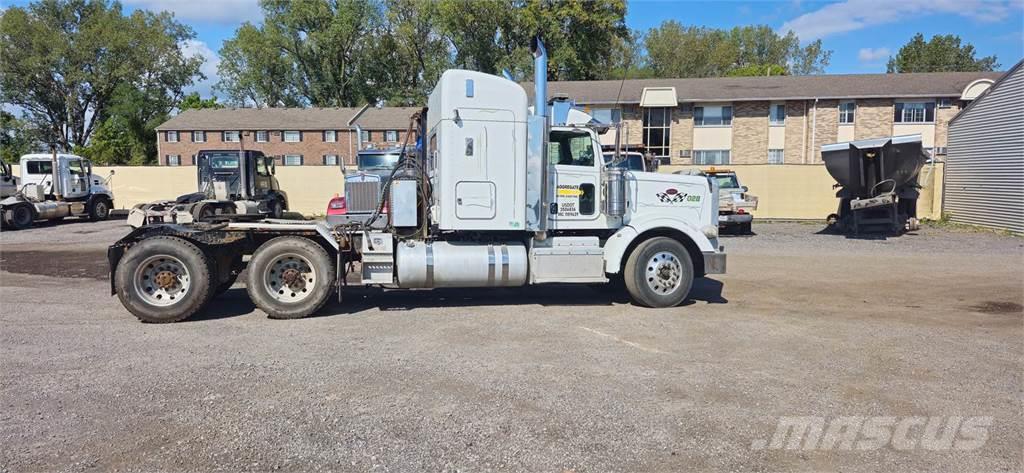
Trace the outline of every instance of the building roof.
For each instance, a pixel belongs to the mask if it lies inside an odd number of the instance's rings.
[[[1011,78],[1015,74],[1020,73],[1022,67],[1024,67],[1024,58],[1023,60],[1019,61],[1001,77],[996,80],[993,84],[974,100],[964,108],[957,113],[949,122],[949,126],[953,126],[957,119],[969,113],[977,103],[982,103],[982,102],[986,96],[992,93],[1006,80]]]
[[[813,75],[806,76],[738,77],[663,79],[606,80],[596,81],[553,81],[548,83],[550,96],[563,95],[581,104],[640,103],[645,88],[674,86],[679,102],[741,101],[746,100],[788,100],[826,98],[876,98],[959,97],[967,85],[980,78],[996,80],[1002,76],[1003,72],[941,72],[935,73]],[[524,87],[532,101],[533,83],[523,83]]]
[[[549,96],[564,95],[580,104],[640,103],[646,88],[674,88],[679,103],[723,101],[873,98],[960,97],[965,87],[978,79],[999,80],[1004,72],[944,72],[939,73],[865,74],[796,76],[696,78],[678,79],[651,79],[584,81],[549,81]],[[293,130],[349,129],[357,125],[369,130],[390,129],[405,129],[417,107],[364,107],[358,108],[235,108],[187,110],[158,126],[157,130]],[[522,83],[528,95],[533,96],[533,83]]]

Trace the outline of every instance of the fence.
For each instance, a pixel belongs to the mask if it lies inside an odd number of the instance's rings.
[[[728,168],[736,171],[743,185],[748,186],[751,193],[759,197],[759,208],[753,213],[760,218],[793,219],[823,219],[837,208],[833,180],[822,165],[759,165],[732,165]],[[106,176],[112,169],[115,173],[111,180],[116,207],[129,208],[137,204],[176,197],[196,190],[196,168],[189,166],[178,167],[118,166],[93,168],[96,175]],[[330,197],[343,192],[343,176],[339,168],[327,166],[279,166],[276,174],[282,188],[288,195],[291,210],[308,215],[323,215]],[[939,164],[923,168],[919,181],[923,188],[918,207],[918,217],[936,219],[941,216],[941,193],[934,190],[942,188],[943,166]],[[662,166],[660,172],[672,172],[683,168],[677,166]],[[13,173],[18,174],[16,165]]]

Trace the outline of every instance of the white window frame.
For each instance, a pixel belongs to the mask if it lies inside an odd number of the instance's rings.
[[[339,155],[335,154],[327,154],[323,156],[323,164],[330,166],[335,166],[339,165],[340,159]]]
[[[287,131],[282,131],[282,142],[289,143],[297,143],[302,141],[302,132],[295,130],[291,130]]]
[[[172,155],[168,154],[170,155],[166,155],[165,160],[166,166],[172,166],[176,167],[181,166],[181,155]],[[173,157],[173,163],[171,162]]]
[[[236,130],[226,130],[222,132],[222,141],[228,143],[237,143],[241,141],[241,132]],[[233,134],[236,139],[229,139],[229,134]]]
[[[731,158],[731,151],[727,149],[723,150],[693,150],[693,164],[698,165],[726,165],[730,164]]]
[[[369,130],[361,130],[360,138],[359,138],[361,142],[365,143],[370,141],[370,139],[371,135]]]
[[[179,142],[179,132],[177,131],[166,131],[165,135],[165,141],[169,143],[175,143]]]
[[[300,166],[304,164],[304,160],[303,155],[299,154],[288,154],[283,156],[282,161],[282,166]],[[297,158],[299,162],[295,163],[289,163],[289,159]]]
[[[769,110],[769,122],[770,126],[785,126],[786,114],[785,103],[775,103],[770,105]],[[776,112],[781,111],[781,117],[779,113]]]
[[[259,130],[255,132],[255,143],[265,143],[269,142],[269,131],[265,130]]]
[[[337,130],[323,130],[323,142],[328,142],[332,143],[337,142]]]
[[[768,149],[768,164],[785,164],[784,149]]]
[[[398,140],[398,131],[396,130],[388,130],[386,131],[385,132],[385,140],[383,141],[392,142],[397,142]]]
[[[838,120],[839,125],[853,125],[856,119],[857,107],[855,101],[841,101],[838,106],[838,111],[839,115]],[[843,119],[848,115],[849,115],[849,119]],[[845,106],[849,106],[849,109],[844,109]]]
[[[733,113],[734,111],[732,105],[703,105],[701,106],[695,106],[693,112],[695,127],[731,127],[734,116]],[[708,110],[717,111],[716,115],[707,115]],[[712,123],[706,123],[710,120]],[[713,123],[717,121],[720,123]]]
[[[894,123],[901,124],[929,124],[934,123],[935,104],[931,101],[896,101],[893,106],[901,108],[900,120],[896,120],[894,115]],[[927,114],[928,104],[932,104],[932,120],[928,120]]]
[[[206,132],[201,130],[195,130],[191,132],[192,138],[192,142],[197,143],[206,143]]]

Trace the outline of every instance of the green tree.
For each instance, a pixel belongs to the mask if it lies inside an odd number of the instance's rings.
[[[216,96],[212,96],[204,100],[198,92],[193,92],[184,96],[177,107],[180,112],[189,109],[211,109],[222,108],[222,105],[218,101]]]
[[[831,51],[823,50],[820,39],[802,47],[798,38],[792,31],[782,36],[766,25],[756,25],[737,27],[727,30],[683,25],[670,19],[645,34],[644,44],[647,51],[647,65],[657,77],[712,77],[730,75],[762,75],[766,72],[799,75],[822,73],[830,61]]]
[[[244,24],[224,46],[219,71],[222,77],[217,89],[225,92],[233,102],[258,106],[283,106],[308,105],[324,107],[337,106],[351,106],[380,99],[379,71],[389,65],[374,54],[382,31],[381,9],[377,2],[366,0],[260,0],[265,17],[261,25]]]
[[[0,110],[0,158],[7,163],[17,163],[21,156],[39,148],[39,144],[37,135],[37,131],[32,128],[30,124],[18,118],[12,114],[6,111]]]
[[[198,70],[203,59],[185,57],[180,43],[194,37],[192,30],[174,20],[171,14],[136,11],[127,16],[123,15],[120,4],[101,0],[41,0],[24,7],[9,7],[0,18],[0,102],[19,106],[42,134],[42,139],[65,149],[87,145],[94,131],[109,117],[120,87],[141,90],[146,97],[158,99],[160,105],[174,102],[181,96],[182,90],[202,74]]]
[[[969,43],[962,45],[960,36],[950,34],[946,35],[936,35],[926,42],[922,34],[918,33],[905,45],[901,47],[896,56],[889,59],[886,70],[890,73],[935,72],[964,71],[994,71],[1000,66],[995,55],[977,58],[974,46]]]
[[[725,74],[728,76],[771,76],[788,75],[789,71],[784,67],[777,64],[757,64],[748,66],[738,67],[730,70]]]

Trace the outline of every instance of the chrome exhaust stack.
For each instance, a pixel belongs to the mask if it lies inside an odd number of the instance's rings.
[[[527,118],[527,150],[526,229],[535,232],[535,239],[541,241],[547,238],[548,194],[549,196],[546,155],[548,136],[547,99],[547,51],[539,37],[534,37],[529,48],[534,57],[534,105],[532,114]]]

